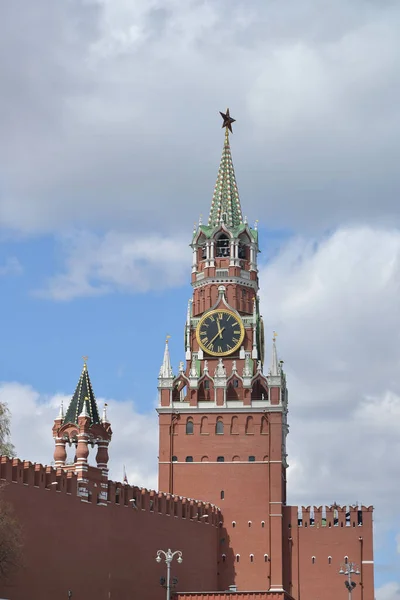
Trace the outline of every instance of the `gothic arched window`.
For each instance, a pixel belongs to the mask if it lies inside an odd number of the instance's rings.
[[[186,434],[193,434],[194,432],[194,424],[192,418],[189,417],[187,420],[186,425]]]
[[[216,243],[216,256],[219,257],[226,257],[230,256],[230,242],[229,238],[226,234],[222,234],[218,239]]]
[[[223,434],[224,432],[224,426],[223,422],[221,418],[218,418],[216,424],[216,434]]]

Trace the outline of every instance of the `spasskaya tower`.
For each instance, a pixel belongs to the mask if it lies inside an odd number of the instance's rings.
[[[286,502],[286,470],[287,398],[286,381],[273,339],[269,372],[264,374],[264,340],[263,321],[260,314],[257,258],[259,252],[257,226],[251,228],[242,212],[232,160],[229,135],[234,121],[227,110],[222,116],[225,137],[221,160],[207,224],[201,224],[194,230],[191,245],[193,254],[192,275],[193,296],[189,302],[185,330],[185,361],[180,363],[178,374],[173,374],[167,340],[159,376],[159,489],[167,493],[209,502],[221,508],[223,516],[220,529],[218,573],[220,591],[235,585],[238,590],[283,591],[283,507]],[[200,508],[196,518],[202,519]]]

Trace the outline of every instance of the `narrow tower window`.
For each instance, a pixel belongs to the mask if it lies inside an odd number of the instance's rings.
[[[216,424],[216,434],[223,434],[224,432],[224,426],[223,422],[221,418],[218,418]]]
[[[172,462],[177,462],[178,460],[177,456],[172,456]]]
[[[240,560],[240,556],[238,553],[236,556],[236,561],[238,564]]]
[[[192,418],[189,417],[187,420],[186,425],[186,434],[193,434],[194,432],[194,424]]]
[[[187,456],[186,458],[186,462],[193,462],[193,456]]]
[[[220,495],[220,499],[223,500],[224,498],[224,490],[221,490]]]
[[[224,456],[218,456],[217,458],[217,462],[224,462]]]
[[[330,555],[328,558],[328,564],[330,565],[332,562],[332,558]]]
[[[255,456],[249,456],[248,459],[249,462],[255,462]]]
[[[316,559],[314,555],[312,558],[312,564],[315,564]]]
[[[250,562],[253,563],[254,561],[254,555],[252,554],[250,554]]]

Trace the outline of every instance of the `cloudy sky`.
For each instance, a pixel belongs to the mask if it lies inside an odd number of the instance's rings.
[[[68,401],[80,374],[82,354],[89,354],[89,370],[99,403],[108,402],[114,433],[111,449],[112,476],[121,480],[124,463],[131,482],[155,487],[157,454],[156,386],[165,335],[170,333],[174,365],[183,358],[182,331],[190,288],[190,240],[193,223],[209,209],[223,142],[219,112],[229,106],[236,121],[231,144],[243,211],[251,221],[260,220],[262,306],[268,332],[277,329],[280,355],[285,361],[290,393],[289,502],[305,504],[362,502],[375,507],[376,600],[400,600],[399,454],[400,450],[400,174],[400,2],[393,0],[262,0],[97,0],[16,0],[0,3],[0,272],[1,297],[0,398],[8,401],[13,414],[13,440],[21,458],[49,462],[52,458],[51,424],[62,396]]]

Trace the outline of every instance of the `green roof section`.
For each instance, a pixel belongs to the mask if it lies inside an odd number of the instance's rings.
[[[258,243],[258,230],[250,227],[244,222],[238,226],[229,228],[232,233],[234,237],[238,237],[241,233],[247,229],[255,242]],[[218,226],[200,225],[193,231],[193,238],[195,238],[199,231],[203,233],[206,238],[211,238]]]
[[[89,375],[86,362],[85,362],[74,394],[64,417],[63,424],[71,423],[78,424],[78,417],[82,412],[86,402],[86,409],[90,417],[91,424],[98,424],[101,422],[95,397]]]
[[[213,196],[210,213],[207,225],[213,228],[223,222],[228,228],[236,228],[243,224],[243,220],[238,189],[235,176],[229,141],[229,131],[226,127],[224,145],[216,183]]]

